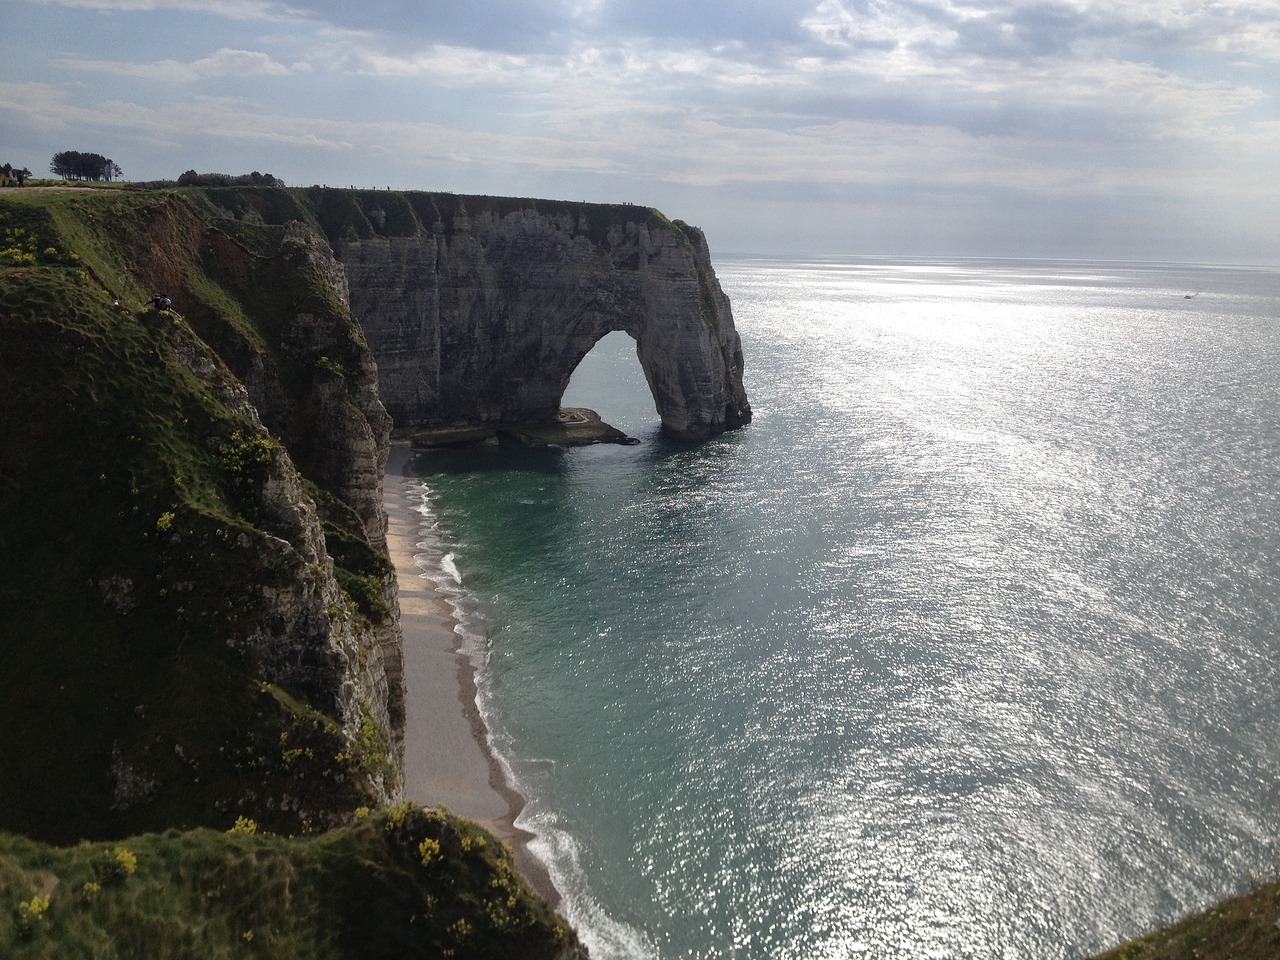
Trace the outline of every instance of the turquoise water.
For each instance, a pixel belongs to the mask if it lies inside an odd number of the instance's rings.
[[[642,441],[637,447],[435,453],[423,463],[425,488],[445,539],[479,657],[481,698],[496,743],[530,802],[524,818],[566,899],[564,907],[597,958],[1082,957],[1240,888],[1274,866],[1280,820],[1277,634],[1280,627],[1280,275],[1262,270],[1091,263],[854,260],[818,262],[723,260],[716,265],[743,339],[754,424],[695,448],[665,442],[626,335],[611,335],[580,366],[565,403],[591,406]]]

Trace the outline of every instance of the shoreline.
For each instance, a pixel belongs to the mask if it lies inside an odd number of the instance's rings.
[[[387,517],[387,548],[396,573],[404,660],[405,704],[404,759],[404,798],[429,806],[445,806],[452,813],[479,823],[507,843],[522,877],[556,910],[562,901],[546,867],[528,848],[535,835],[515,825],[526,800],[511,784],[501,763],[491,752],[487,727],[478,707],[474,668],[468,656],[459,650],[458,621],[446,594],[432,576],[418,565],[417,555],[442,552],[439,544],[426,528],[411,488],[416,482],[407,468],[416,454],[407,444],[392,444],[383,480],[383,499]]]

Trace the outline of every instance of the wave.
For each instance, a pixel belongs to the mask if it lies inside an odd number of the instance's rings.
[[[415,546],[414,561],[425,577],[432,581],[451,610],[461,652],[471,663],[476,690],[476,705],[485,731],[486,749],[500,767],[508,786],[524,800],[513,825],[532,836],[526,848],[543,866],[562,899],[560,911],[575,929],[595,960],[639,960],[656,956],[657,950],[641,932],[610,915],[593,894],[581,863],[580,846],[575,837],[559,823],[559,816],[539,796],[530,779],[519,775],[517,766],[535,767],[555,762],[532,757],[516,758],[511,736],[504,731],[489,669],[491,623],[482,610],[483,599],[467,589],[459,566],[457,549],[434,508],[430,485],[420,481],[410,485],[410,495],[420,498],[415,508],[422,518],[421,539]]]
[[[611,915],[593,894],[581,863],[581,848],[573,834],[559,825],[556,812],[540,808],[540,804],[526,795],[526,806],[515,822],[518,827],[534,835],[528,848],[547,868],[563,900],[561,911],[578,933],[593,960],[646,960],[657,956],[657,948],[644,933]]]
[[[457,568],[455,560],[456,554],[452,551],[445,554],[440,561],[440,570],[451,579],[458,589],[461,589],[461,575]]]

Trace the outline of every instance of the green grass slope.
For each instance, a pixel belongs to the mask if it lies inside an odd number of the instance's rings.
[[[1273,880],[1261,884],[1246,894],[1225,900],[1208,909],[1099,955],[1092,960],[1276,960],[1280,954],[1280,881]]]
[[[519,957],[532,959],[577,956],[575,935],[518,879],[507,851],[471,824],[435,810],[402,806],[361,817],[353,825],[308,838],[290,840],[253,833],[254,825],[243,821],[226,834],[208,830],[145,835],[122,841],[56,849],[15,837],[0,837],[0,955],[15,960],[89,957],[101,960],[216,960],[220,958],[307,960]]]

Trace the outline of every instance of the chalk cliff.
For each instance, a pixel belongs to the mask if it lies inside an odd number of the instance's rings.
[[[742,382],[743,357],[729,302],[716,279],[703,232],[644,207],[409,193],[349,192],[340,202],[327,196],[329,217],[323,217],[335,253],[345,269],[352,313],[365,333],[379,368],[380,396],[398,429],[490,427],[554,422],[573,370],[600,338],[615,330],[631,335],[666,433],[682,440],[699,440],[747,424],[752,415]]]
[[[700,231],[646,208],[386,191],[213,189],[31,195],[0,210],[7,246],[0,293],[6,313],[0,402],[0,542],[7,556],[24,558],[0,582],[11,637],[40,636],[39,644],[14,644],[1,713],[15,724],[41,714],[37,704],[69,697],[62,714],[96,709],[99,723],[50,728],[33,754],[19,735],[0,748],[0,822],[54,840],[225,821],[248,810],[273,830],[336,822],[364,801],[397,795],[404,709],[401,645],[380,494],[392,423],[406,431],[452,428],[484,432],[560,424],[560,399],[578,362],[610,330],[631,334],[665,428],[672,436],[695,441],[749,422],[740,342]],[[66,555],[72,516],[93,550]],[[64,446],[93,467],[85,476],[65,470]],[[145,301],[167,291],[179,312],[161,315]],[[66,579],[59,591],[49,586],[50,569]],[[82,683],[63,676],[86,665]]]
[[[645,208],[383,191],[202,188],[186,190],[7,191],[0,212],[0,554],[11,559],[0,579],[5,669],[0,678],[0,828],[59,845],[192,827],[241,828],[243,818],[276,835],[308,834],[349,822],[358,809],[394,801],[401,791],[405,691],[394,572],[387,556],[381,485],[392,427],[556,436],[561,398],[575,367],[601,337],[617,329],[631,334],[666,431],[679,439],[698,440],[749,422],[740,342],[700,231]],[[536,932],[548,956],[581,956],[575,937],[543,904],[533,926],[509,927],[508,914],[469,893],[511,887],[510,866],[475,848],[444,849],[473,923],[494,937],[490,956],[536,955],[511,944]],[[444,882],[419,830],[393,850],[350,855],[350,870],[397,877],[406,863],[432,883]],[[461,922],[453,912],[430,918],[414,912],[394,920],[409,941],[430,946]],[[589,415],[577,410],[566,433],[594,431]],[[148,301],[163,290],[177,310],[157,311]],[[387,821],[402,833],[408,808],[392,808]]]

